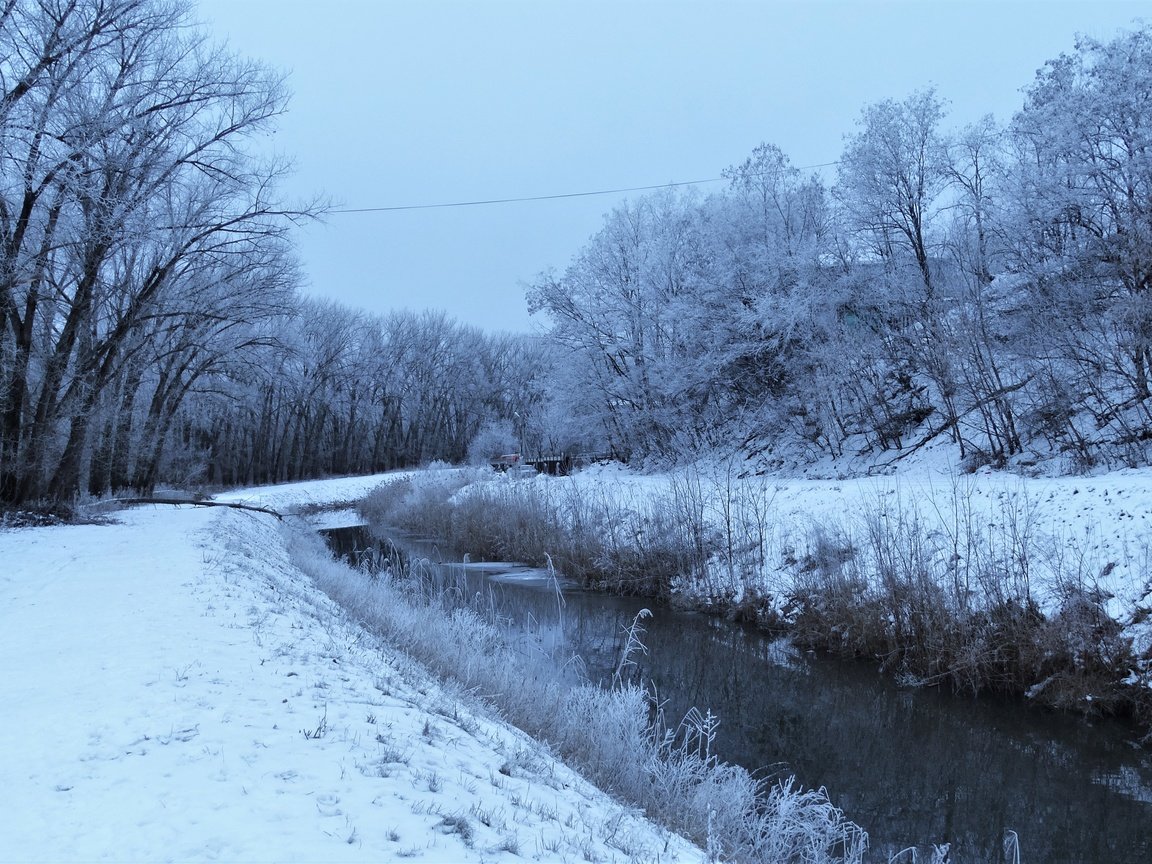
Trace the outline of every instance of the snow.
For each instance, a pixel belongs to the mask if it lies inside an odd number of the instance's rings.
[[[0,530],[0,634],[7,742],[0,757],[0,861],[192,860],[373,861],[407,858],[426,861],[703,860],[703,853],[610,800],[517,731],[502,724],[343,617],[289,562],[275,517],[219,508],[155,506],[119,512],[114,524]],[[848,479],[760,477],[739,481],[771,490],[774,526],[782,539],[895,502],[944,518],[950,500],[970,501],[978,522],[1022,514],[1037,543],[1086,557],[1085,572],[1113,596],[1109,606],[1122,622],[1151,600],[1147,569],[1152,469],[1135,469],[1088,477],[1025,478],[997,472],[958,475],[947,465],[920,464],[891,476]],[[379,475],[242,490],[218,498],[278,508],[356,500],[387,477]],[[619,466],[597,466],[574,477],[496,482],[573,483],[632,501],[669,487],[676,475],[640,475]],[[346,507],[310,517],[325,525],[351,524],[356,514]],[[1150,644],[1146,625],[1128,627],[1139,644]]]
[[[608,799],[518,731],[500,723],[344,618],[288,561],[279,524],[270,516],[224,508],[141,507],[116,514],[116,524],[0,530],[0,635],[7,742],[0,758],[0,861],[378,861],[405,858],[426,861],[697,861],[704,853]],[[276,507],[356,499],[381,478],[353,478],[238,492],[219,497]]]
[[[849,477],[764,475],[739,478],[746,465],[742,460],[709,462],[671,473],[641,474],[616,463],[595,465],[568,478],[539,477],[526,482],[575,485],[584,497],[602,495],[628,506],[668,491],[688,473],[710,499],[710,518],[722,520],[720,498],[728,487],[752,491],[763,503],[777,555],[786,547],[803,549],[813,528],[843,529],[858,540],[865,536],[864,519],[873,514],[915,514],[931,539],[946,553],[955,535],[970,530],[983,539],[1019,536],[1033,556],[1035,598],[1046,612],[1053,612],[1061,597],[1054,584],[1056,571],[1080,574],[1086,588],[1103,591],[1108,613],[1125,627],[1138,653],[1152,649],[1152,616],[1144,617],[1139,609],[1152,609],[1152,468],[1125,469],[1089,476],[1029,476],[986,469],[963,475],[943,448],[929,449],[902,464],[891,474]],[[788,580],[782,572],[768,575]]]
[[[411,475],[412,471],[396,471],[382,474],[337,478],[320,481],[305,481],[237,490],[216,495],[212,500],[228,503],[245,503],[286,511],[290,508],[311,505],[324,505],[330,507],[343,501],[347,506],[338,510],[329,511],[347,516],[355,512],[355,504],[382,483]],[[350,524],[357,524],[360,520],[355,516]],[[330,517],[319,520],[326,523],[333,521]]]

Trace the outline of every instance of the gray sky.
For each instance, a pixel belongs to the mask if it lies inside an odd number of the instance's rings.
[[[934,85],[951,106],[947,126],[960,126],[990,112],[1003,121],[1020,105],[1022,89],[1044,61],[1072,48],[1076,32],[1106,40],[1141,16],[1152,16],[1152,3],[1135,0],[747,0],[661,0],[472,0],[198,0],[199,17],[234,49],[288,72],[293,102],[277,136],[277,149],[297,161],[287,194],[301,198],[323,193],[349,209],[570,193],[719,177],[724,167],[743,161],[761,141],[777,144],[798,167],[834,161],[864,104]],[[543,325],[526,312],[523,285],[549,266],[561,270],[626,194],[527,203],[340,215],[298,232],[299,249],[311,292],[371,311],[433,308],[490,330],[531,331]]]

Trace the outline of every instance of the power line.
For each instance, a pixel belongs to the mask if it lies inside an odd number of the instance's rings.
[[[338,209],[327,211],[336,214],[350,214],[467,207],[566,199],[658,190],[673,187],[700,185],[728,180],[725,176],[698,180],[672,182],[653,185],[531,196],[448,202]],[[797,166],[795,170],[806,170],[837,165],[838,161],[802,166]]]

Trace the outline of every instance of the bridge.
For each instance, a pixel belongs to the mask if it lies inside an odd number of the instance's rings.
[[[611,453],[589,453],[527,456],[518,453],[501,455],[490,458],[489,463],[494,470],[503,473],[510,471],[533,469],[538,473],[559,476],[567,475],[596,461],[609,460],[614,458]]]

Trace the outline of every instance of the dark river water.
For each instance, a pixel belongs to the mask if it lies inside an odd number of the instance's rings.
[[[645,601],[566,589],[560,602],[555,584],[542,573],[513,565],[445,565],[444,578],[457,579],[466,570],[471,594],[481,588],[505,616],[532,630],[533,637],[562,656],[579,655],[591,681],[609,680],[624,648],[624,631],[642,607],[655,613],[644,622],[647,654],[633,656],[632,674],[655,688],[672,722],[694,707],[721,717],[715,748],[721,758],[764,776],[795,776],[806,787],[825,787],[833,802],[870,833],[869,861],[886,862],[901,850],[917,845],[923,862],[931,844],[951,843],[951,862],[1004,862],[1005,832],[1015,832],[1022,862],[1152,864],[1152,754],[1132,745],[1133,730],[1124,726],[1041,712],[1015,701],[976,700],[933,689],[907,690],[896,687],[871,667],[800,654],[783,641],[714,617],[671,610]],[[335,552],[352,557],[378,542],[364,527],[325,531]],[[428,542],[392,536],[402,552],[438,561],[450,557]]]

